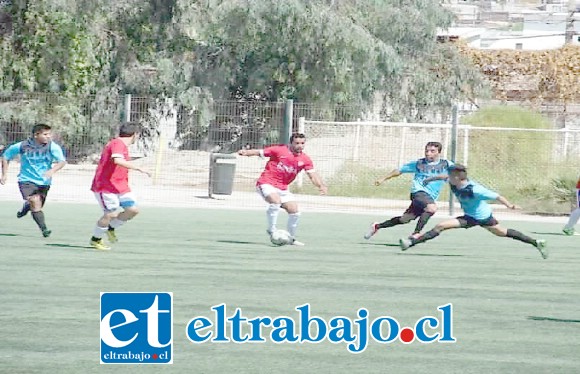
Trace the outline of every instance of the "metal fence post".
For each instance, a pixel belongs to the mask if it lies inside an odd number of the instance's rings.
[[[125,122],[130,122],[131,118],[131,101],[132,97],[131,94],[126,94],[124,97],[124,102],[122,114],[122,121]]]
[[[282,128],[280,135],[280,144],[288,144],[291,136],[292,131],[293,113],[293,99],[289,99],[285,101],[284,116],[284,120]]]
[[[298,132],[301,133],[305,134],[306,133],[305,124],[305,117],[299,117],[298,122]],[[304,172],[300,172],[297,176],[296,181],[298,188],[302,188],[303,187],[303,183],[304,177],[303,179]]]
[[[452,110],[452,118],[451,137],[450,160],[455,163],[457,158],[457,151],[458,129],[458,107],[455,103]],[[454,215],[454,194],[450,189],[449,196],[449,215],[452,216]]]

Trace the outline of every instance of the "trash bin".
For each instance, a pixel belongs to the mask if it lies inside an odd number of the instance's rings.
[[[231,195],[233,190],[233,184],[236,166],[235,163],[229,162],[224,160],[229,160],[236,159],[236,155],[234,154],[210,153],[209,183],[208,194],[211,198],[214,194]]]

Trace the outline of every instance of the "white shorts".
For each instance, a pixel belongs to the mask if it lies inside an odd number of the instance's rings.
[[[101,207],[104,212],[113,212],[120,208],[118,207],[126,208],[131,207],[136,205],[136,201],[134,196],[132,192],[125,193],[121,194],[109,193],[99,193],[95,192],[94,194]]]
[[[277,193],[280,197],[282,204],[295,200],[293,194],[288,190],[282,190],[273,186],[269,184],[261,184],[256,186],[257,191],[262,198],[266,199],[266,197],[273,193]]]

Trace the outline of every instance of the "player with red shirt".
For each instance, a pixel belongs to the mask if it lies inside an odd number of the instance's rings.
[[[110,243],[118,241],[114,230],[129,220],[135,217],[139,213],[135,199],[128,184],[129,168],[150,175],[147,171],[133,165],[130,161],[128,146],[135,142],[139,135],[140,125],[132,122],[122,123],[119,132],[119,136],[107,143],[102,152],[100,160],[95,173],[91,188],[104,213],[97,223],[90,241],[91,247],[101,250],[107,250],[111,248],[103,243],[102,238],[106,232]],[[123,208],[123,212],[117,213],[118,208]]]
[[[311,158],[303,152],[305,144],[305,134],[295,133],[290,137],[290,145],[280,145],[270,146],[263,149],[243,149],[237,152],[242,156],[257,156],[270,158],[256,185],[258,192],[269,205],[267,210],[268,226],[267,232],[270,234],[275,231],[280,207],[288,212],[287,230],[291,235],[293,239],[296,235],[300,213],[298,209],[298,205],[288,187],[294,180],[300,171],[304,170],[314,185],[320,190],[321,194],[327,194],[327,187],[315,171]],[[303,246],[304,244],[294,239],[291,245]]]

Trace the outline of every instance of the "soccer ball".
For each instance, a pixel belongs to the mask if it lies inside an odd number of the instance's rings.
[[[285,230],[275,230],[271,235],[270,237],[271,243],[275,245],[280,246],[286,245],[291,243],[293,239],[289,232]]]

